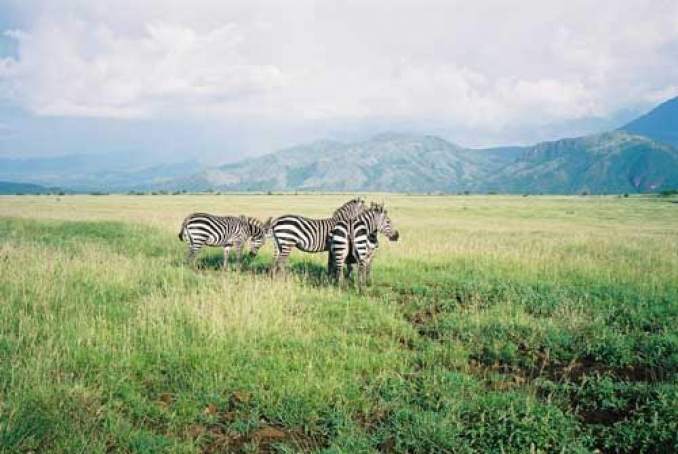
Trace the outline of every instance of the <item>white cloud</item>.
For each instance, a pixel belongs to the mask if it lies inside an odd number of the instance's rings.
[[[60,22],[42,21],[31,31],[10,31],[6,33],[19,42],[19,59],[2,59],[0,70],[9,92],[20,103],[38,115],[134,117],[151,115],[188,103],[208,103],[230,98],[234,99],[268,91],[283,85],[284,78],[279,68],[269,64],[252,64],[238,50],[243,38],[236,24],[228,24],[206,31],[198,31],[188,27],[156,21],[145,24],[142,34],[128,36],[119,34],[104,23],[93,24],[73,19]]]
[[[0,83],[6,98],[35,114],[56,116],[159,117],[170,115],[205,115],[215,121],[237,117],[264,118],[268,121],[363,121],[369,118],[431,120],[482,144],[486,137],[535,141],[538,129],[562,122],[609,116],[622,109],[637,108],[678,93],[678,3],[672,0],[577,1],[433,1],[416,1],[238,2],[94,2],[74,1],[28,2],[14,9],[21,26],[8,34],[18,41],[18,57],[0,58]]]

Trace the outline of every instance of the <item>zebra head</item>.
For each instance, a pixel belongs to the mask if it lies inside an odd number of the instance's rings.
[[[395,228],[392,221],[388,215],[388,213],[383,204],[372,203],[368,211],[372,220],[372,224],[375,230],[383,234],[391,241],[398,241],[399,237],[399,232]]]
[[[363,200],[359,198],[354,198],[345,203],[336,210],[333,214],[332,218],[342,220],[346,220],[351,219],[355,217],[367,209]]]
[[[267,230],[272,218],[270,218],[264,223],[255,218],[247,217],[243,217],[246,224],[250,239],[250,256],[254,257],[257,255],[258,251],[265,243]]]

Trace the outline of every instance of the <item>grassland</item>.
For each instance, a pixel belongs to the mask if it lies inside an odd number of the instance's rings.
[[[325,217],[348,196],[184,196],[29,196],[0,198],[0,450],[82,452],[211,452],[304,451],[349,452],[674,452],[678,450],[678,206],[669,199],[598,197],[447,197],[367,196],[385,201],[402,237],[398,244],[384,242],[375,261],[374,285],[365,291],[336,289],[323,278],[325,256],[294,253],[288,278],[271,280],[264,273],[271,260],[271,245],[240,271],[222,272],[220,250],[202,253],[197,270],[184,266],[185,247],[175,236],[183,216],[191,212],[246,213],[264,218],[289,212]]]

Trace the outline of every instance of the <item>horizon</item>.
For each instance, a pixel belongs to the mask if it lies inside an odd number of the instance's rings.
[[[502,144],[480,147],[474,147],[465,145],[433,133],[389,130],[377,131],[364,136],[351,139],[336,139],[325,137],[321,137],[304,142],[295,143],[272,150],[254,154],[226,162],[205,162],[197,160],[201,166],[212,167],[236,163],[244,160],[256,158],[278,152],[323,142],[335,142],[342,145],[356,144],[373,140],[386,136],[434,137],[440,139],[469,151],[478,151],[505,148],[527,148],[542,143],[554,142],[559,140],[596,135],[620,130],[630,122],[626,120],[623,124],[599,131],[594,131],[582,136],[570,136],[556,137],[533,143],[521,144]],[[22,160],[43,159],[78,158],[78,157],[111,156],[117,152],[110,151],[101,153],[76,153],[28,155],[11,154],[5,155],[0,155],[0,159]],[[670,102],[678,100],[678,96],[673,96],[659,103],[647,111],[643,111],[637,116],[630,119],[630,121],[640,118],[660,106]],[[153,166],[158,164],[153,161],[158,158],[157,154],[151,153],[150,159],[146,162],[145,166]],[[168,161],[166,163],[178,163],[191,161],[189,159],[182,160]],[[130,150],[119,154],[133,154]]]
[[[316,4],[307,1],[284,7],[273,2],[222,4],[205,0],[190,8],[176,1],[168,4],[123,2],[114,8],[99,4],[0,0],[4,13],[0,21],[0,157],[17,159],[50,156],[130,154],[163,160],[174,157],[197,160],[204,164],[224,164],[319,140],[355,142],[386,132],[436,136],[466,148],[520,146],[614,130],[678,94],[678,62],[669,57],[678,51],[678,4],[631,0],[591,5],[581,2],[562,2],[557,7],[529,1],[513,8],[496,1],[478,4],[426,2],[413,7],[406,2],[391,4],[386,12],[380,2]]]

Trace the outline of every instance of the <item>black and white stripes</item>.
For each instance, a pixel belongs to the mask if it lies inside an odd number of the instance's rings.
[[[344,266],[353,262],[358,264],[358,283],[367,282],[371,268],[371,263],[378,245],[377,234],[382,233],[391,241],[398,241],[399,233],[394,227],[383,205],[372,204],[370,208],[351,219],[338,221],[332,231],[330,239],[330,254],[328,270],[340,284],[343,279],[343,272]]]
[[[184,219],[179,234],[179,239],[189,244],[188,260],[193,261],[200,249],[204,246],[220,246],[224,248],[224,268],[228,268],[228,256],[232,247],[236,248],[239,264],[242,258],[242,253],[246,242],[251,241],[250,255],[254,256],[265,242],[269,221],[265,224],[254,218],[243,216],[218,216],[206,213],[193,213]]]
[[[323,219],[313,219],[298,215],[284,215],[272,221],[271,226],[271,232],[273,237],[275,258],[271,273],[275,274],[284,266],[292,250],[296,248],[306,252],[314,253],[327,251],[329,247],[330,234],[337,222],[353,218],[365,209],[364,202],[360,199],[354,199],[349,201],[336,210],[332,217]]]
[[[297,249],[312,253],[328,251],[328,273],[341,283],[345,267],[350,274],[352,264],[358,264],[358,282],[367,281],[371,270],[371,265],[378,246],[378,233],[384,234],[392,241],[398,241],[399,233],[395,229],[383,205],[373,203],[368,209],[362,200],[357,198],[348,201],[336,210],[330,218],[314,219],[299,215],[284,215],[264,223],[252,217],[240,216],[218,216],[206,213],[193,213],[184,219],[178,237],[189,245],[188,260],[192,262],[203,246],[219,246],[224,248],[224,268],[228,268],[228,256],[231,249],[236,248],[240,264],[244,246],[249,241],[251,245],[250,255],[255,255],[265,242],[266,236],[270,234],[273,238],[274,250],[274,262],[270,272],[273,276],[284,267],[292,250]]]

